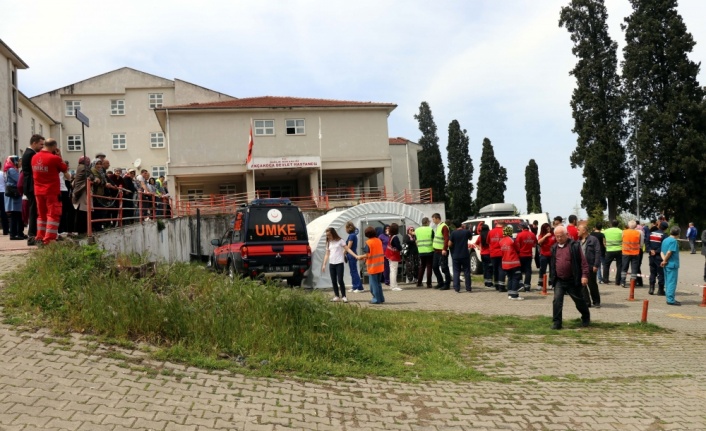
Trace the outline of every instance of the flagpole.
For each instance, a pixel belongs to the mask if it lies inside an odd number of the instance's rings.
[[[321,122],[321,118],[319,115],[319,152],[320,157],[319,188],[319,197],[324,195],[323,194],[323,171],[322,166],[323,168],[322,151],[322,141]]]
[[[257,193],[256,184],[256,180],[255,169],[252,169],[253,177],[253,179],[254,199],[258,198]],[[250,137],[251,141],[254,141],[253,134],[253,121],[251,116],[250,121]],[[254,142],[252,142],[253,146],[253,152],[254,150]]]

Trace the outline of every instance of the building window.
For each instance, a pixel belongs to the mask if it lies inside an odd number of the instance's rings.
[[[121,99],[117,100],[111,100],[111,115],[124,115],[125,113],[125,101]]]
[[[43,130],[43,126],[41,123],[39,126],[39,135],[43,136],[44,134]]]
[[[222,184],[220,185],[219,186],[219,194],[224,195],[236,194],[236,185],[234,184]]]
[[[81,151],[83,150],[82,143],[82,136],[80,135],[68,135],[67,140],[67,150],[70,151]]]
[[[166,176],[166,168],[163,166],[153,166],[152,169],[152,178],[153,176],[156,180],[157,179],[161,176]]]
[[[126,143],[126,134],[122,133],[118,133],[116,134],[112,134],[112,149],[115,150],[124,150],[127,148]]]
[[[66,101],[65,102],[65,115],[68,116],[75,116],[75,110],[78,109],[80,110],[81,106],[81,101],[77,100],[68,100]]]
[[[203,189],[187,189],[187,200],[189,201],[193,201],[203,196]]]
[[[151,109],[158,108],[162,107],[163,103],[163,94],[161,93],[150,93],[149,96],[149,108]]]
[[[305,135],[305,119],[287,119],[286,122],[286,135]]]
[[[33,135],[35,134],[35,130],[36,126],[35,123],[35,119],[33,118],[31,118],[31,134]]]
[[[163,148],[165,147],[164,138],[164,133],[162,132],[152,132],[154,133],[150,133],[150,148]]]
[[[23,115],[23,111],[20,107],[18,110],[18,114],[21,118]]]
[[[254,120],[255,132],[255,136],[274,136],[275,134],[274,124],[274,120]]]

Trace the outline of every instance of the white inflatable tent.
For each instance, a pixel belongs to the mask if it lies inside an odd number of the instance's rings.
[[[322,274],[321,269],[325,253],[325,246],[326,242],[325,229],[332,226],[345,241],[348,235],[344,227],[349,220],[358,228],[358,249],[353,252],[362,253],[362,247],[366,239],[363,233],[367,226],[380,227],[394,222],[400,224],[400,236],[409,226],[416,227],[420,226],[424,213],[412,206],[394,202],[371,202],[340,210],[333,210],[307,224],[310,246],[312,250],[312,267],[304,281],[304,285],[315,288],[332,288],[329,271],[326,267],[326,273]],[[347,291],[352,287],[349,268],[346,263],[344,279]],[[359,269],[365,264],[361,260],[358,264]]]

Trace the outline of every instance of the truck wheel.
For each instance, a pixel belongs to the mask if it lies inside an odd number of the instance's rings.
[[[230,260],[228,264],[228,276],[232,282],[233,281],[234,281],[237,276],[237,271],[233,260]]]
[[[477,255],[475,252],[471,252],[470,263],[470,269],[472,274],[482,274],[483,272],[482,262],[478,259]]]
[[[301,287],[302,281],[303,281],[302,277],[298,276],[294,276],[296,277],[290,277],[286,279],[288,287]]]

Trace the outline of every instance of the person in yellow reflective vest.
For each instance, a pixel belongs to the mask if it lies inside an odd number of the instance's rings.
[[[616,264],[615,275],[615,285],[621,285],[622,250],[622,232],[618,227],[620,223],[616,220],[611,220],[611,228],[607,229],[603,232],[605,237],[606,252],[602,275],[605,283],[610,285],[610,266],[614,260]]]
[[[431,227],[429,226],[430,222],[429,218],[425,217],[422,220],[422,226],[416,229],[415,233],[416,237],[416,243],[420,260],[420,262],[417,279],[417,286],[422,286],[424,275],[426,270],[426,288],[432,288],[432,269],[434,250],[432,245],[433,231]]]
[[[432,220],[436,226],[432,243],[434,249],[433,262],[433,270],[437,280],[437,288],[441,290],[449,290],[451,283],[451,276],[448,265],[448,247],[450,232],[447,224],[441,222],[441,218],[439,213],[432,214]]]

